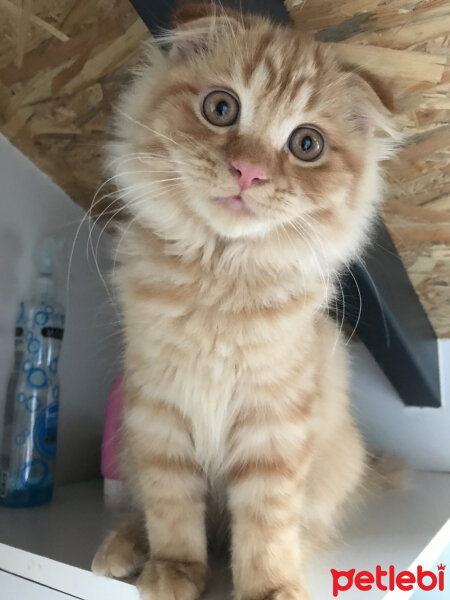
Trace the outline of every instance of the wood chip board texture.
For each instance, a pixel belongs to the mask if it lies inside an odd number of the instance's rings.
[[[450,1],[444,0],[287,0],[296,27],[334,45],[344,59],[364,67],[385,80],[393,91],[401,125],[406,137],[406,143],[397,160],[388,165],[384,218],[415,288],[439,337],[450,337],[450,124],[450,70],[448,64],[450,49]],[[78,204],[87,209],[102,179],[102,146],[111,136],[110,113],[117,95],[129,80],[129,70],[139,59],[142,41],[148,38],[148,31],[127,0],[98,0],[94,2],[69,0],[0,0],[0,131],[68,193]]]

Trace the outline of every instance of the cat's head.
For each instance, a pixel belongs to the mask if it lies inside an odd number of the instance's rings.
[[[165,38],[170,50],[162,51],[153,43],[149,49],[148,64],[142,67],[132,89],[127,92],[118,111],[118,142],[112,146],[114,173],[132,215],[162,236],[172,240],[209,236],[223,240],[262,239],[297,232],[309,246],[328,245],[334,239],[343,255],[360,243],[380,195],[378,165],[389,153],[389,138],[392,133],[389,110],[366,78],[339,63],[331,48],[303,36],[293,28],[277,26],[262,18],[214,11],[210,6],[194,5],[178,13],[175,30]]]

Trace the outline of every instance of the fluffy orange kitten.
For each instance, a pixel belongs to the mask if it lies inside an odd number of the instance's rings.
[[[118,234],[119,267],[115,276],[123,309],[126,342],[123,470],[140,513],[106,539],[94,559],[94,572],[119,577],[140,573],[137,584],[144,600],[195,600],[207,584],[207,514],[215,531],[227,523],[231,538],[231,560],[236,600],[307,600],[304,584],[305,560],[310,549],[333,533],[347,504],[358,495],[368,468],[367,454],[349,411],[346,359],[335,323],[327,317],[327,305],[333,297],[336,273],[363,247],[381,195],[379,163],[389,155],[390,113],[367,81],[338,62],[330,48],[266,20],[232,13],[212,15],[204,6],[193,6],[178,13],[178,26],[168,38],[169,52],[149,45],[147,61],[119,107],[117,126],[118,141],[112,145],[112,174],[130,217]]]

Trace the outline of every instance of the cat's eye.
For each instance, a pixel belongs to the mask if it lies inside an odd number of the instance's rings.
[[[215,126],[223,127],[233,125],[236,121],[238,117],[240,107],[237,98],[229,92],[222,90],[216,90],[207,94],[203,101],[202,108],[202,112],[205,119]]]
[[[321,132],[313,127],[304,125],[302,125],[294,130],[291,135],[288,142],[288,148],[296,158],[306,162],[317,160],[323,153],[325,149],[325,139]]]

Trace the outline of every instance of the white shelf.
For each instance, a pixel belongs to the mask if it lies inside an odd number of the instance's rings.
[[[29,509],[14,509],[0,508],[0,569],[85,600],[139,600],[135,586],[122,582],[94,576],[90,571],[90,566],[95,550],[105,533],[114,523],[114,515],[105,509],[103,502],[102,481],[96,480],[84,483],[65,486],[55,490],[55,494],[51,503],[41,507]]]
[[[89,569],[95,551],[106,531],[114,524],[115,516],[104,508],[101,481],[92,481],[58,488],[51,504],[36,509],[0,509],[0,569],[84,600],[138,600],[138,595],[133,584],[93,576]],[[330,568],[341,569],[374,570],[377,564],[386,565],[393,564],[398,569],[406,569],[436,533],[450,517],[450,474],[425,473],[416,473],[409,490],[384,492],[353,516],[345,532],[342,544],[317,559],[310,573],[310,588],[313,599],[332,598]],[[209,600],[229,600],[230,587],[226,564],[220,562],[215,564],[213,581],[205,598]],[[343,600],[360,600],[360,592],[351,590],[342,595]],[[382,592],[375,590],[364,594],[367,600],[375,600],[383,596]]]

